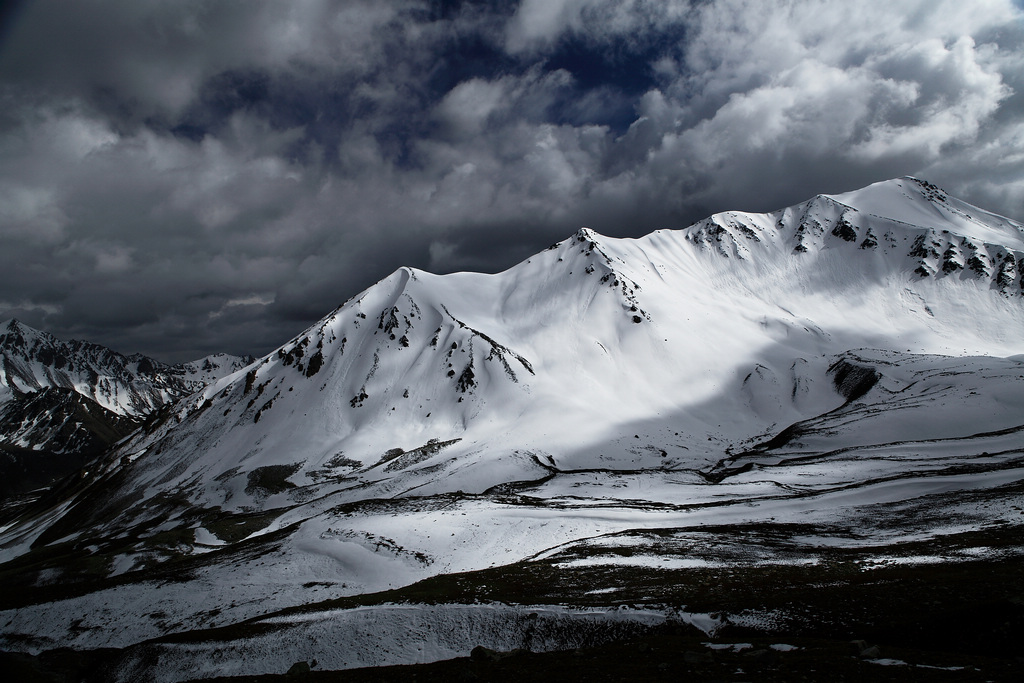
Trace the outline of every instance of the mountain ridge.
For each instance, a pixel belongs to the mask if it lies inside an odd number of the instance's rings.
[[[844,400],[831,388],[808,389],[811,375],[822,377],[837,351],[869,345],[884,334],[925,352],[978,352],[995,349],[1006,355],[1019,349],[1011,333],[1023,327],[1018,278],[1000,284],[997,271],[964,269],[925,276],[913,269],[935,262],[933,252],[921,256],[919,243],[940,234],[946,243],[961,238],[942,224],[904,229],[893,218],[880,219],[827,195],[769,214],[721,213],[679,231],[658,231],[637,239],[611,239],[586,228],[502,273],[437,275],[402,267],[254,364],[246,373],[222,377],[181,407],[162,432],[138,436],[122,449],[134,457],[152,448],[169,453],[151,473],[153,482],[169,475],[166,466],[184,470],[174,481],[218,481],[196,501],[249,505],[248,478],[257,467],[293,467],[288,483],[303,490],[329,490],[332,477],[353,477],[382,495],[413,491],[455,490],[481,491],[514,477],[529,478],[543,474],[527,452],[566,450],[583,454],[554,456],[564,467],[591,466],[595,457],[609,468],[707,466],[727,444],[751,439],[776,425],[810,417],[809,411]],[[658,415],[686,428],[673,446],[634,453],[628,423]],[[392,451],[421,451],[430,442],[459,444],[431,454],[435,469],[411,464],[412,458],[390,462],[392,477],[379,478],[375,463]],[[908,184],[920,202],[934,203],[935,190],[915,179],[898,179],[872,188],[903,193]],[[961,307],[968,303],[995,321],[991,331],[964,330]],[[733,410],[741,427],[719,429],[707,413]],[[290,488],[261,498],[261,505],[282,504]],[[1016,254],[1004,246],[984,244],[977,253]],[[679,309],[680,291],[700,294]],[[865,301],[851,309],[846,298],[851,291]],[[594,421],[605,425],[592,436],[584,425]],[[685,397],[672,394],[677,384],[689,387]],[[177,421],[196,423],[196,431],[182,430]],[[600,441],[621,428],[610,447]],[[329,462],[359,463],[333,470]],[[764,347],[751,356],[751,339]],[[874,234],[879,244],[862,246]],[[274,453],[293,453],[286,462]],[[1008,220],[1002,228],[1021,230]]]

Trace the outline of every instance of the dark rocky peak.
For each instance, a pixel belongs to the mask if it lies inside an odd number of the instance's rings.
[[[901,178],[917,187],[922,196],[931,202],[936,203],[948,204],[949,195],[942,189],[928,181],[910,176],[905,176]]]
[[[742,214],[735,212],[723,212],[712,216],[697,223],[686,231],[685,239],[705,249],[712,249],[725,258],[736,258],[742,260],[748,258],[749,252],[748,242],[753,243],[761,242],[761,237],[757,229],[749,223]]]

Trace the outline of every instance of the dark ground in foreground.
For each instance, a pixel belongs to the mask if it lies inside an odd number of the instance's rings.
[[[942,655],[901,648],[886,648],[887,658],[871,660],[856,656],[856,645],[816,639],[792,639],[786,643],[801,649],[782,653],[769,647],[779,639],[751,639],[751,648],[738,651],[711,650],[702,643],[708,641],[662,629],[642,639],[619,642],[596,648],[550,653],[479,653],[475,656],[429,664],[331,672],[218,679],[222,683],[239,683],[301,680],[327,682],[415,681],[428,682],[483,681],[508,682],[529,681],[867,681],[1024,681],[1024,661],[992,657]],[[938,659],[957,664],[923,665],[914,663]]]
[[[318,671],[316,663],[279,662],[278,674],[215,680],[238,683],[245,681],[511,681],[540,680],[577,681],[819,681],[1024,681],[1024,559],[1018,558],[890,567],[854,572],[825,572],[827,581],[814,581],[804,568],[752,567],[730,570],[728,580],[708,581],[702,610],[734,613],[738,605],[775,610],[788,616],[775,621],[769,631],[727,626],[712,639],[686,624],[669,624],[632,638],[591,648],[549,653],[499,653],[478,648],[473,656],[426,664],[339,671]],[[104,681],[108,665],[121,657],[121,650],[82,652],[58,649],[36,657],[0,653],[0,669],[8,680],[41,681]],[[694,610],[694,573],[631,569],[620,576],[604,576],[605,581],[625,580],[628,573],[634,586],[660,587],[659,604],[673,604],[671,586],[676,582],[681,603]],[[713,649],[707,643],[719,645],[748,643],[744,649]],[[576,581],[598,578],[570,571]],[[772,649],[783,644],[796,649]]]

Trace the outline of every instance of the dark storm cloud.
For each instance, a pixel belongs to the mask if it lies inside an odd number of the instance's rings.
[[[194,2],[88,0],[76,3],[29,1],[3,16],[0,77],[0,318],[15,316],[50,331],[180,361],[215,351],[264,353],[401,264],[443,272],[460,269],[500,270],[586,225],[611,235],[639,235],[660,227],[678,227],[721,209],[771,210],[821,192],[837,192],[906,173],[923,176],[970,201],[1018,218],[1024,217],[1024,29],[1020,6],[1007,0],[911,3],[729,0],[696,3],[635,0],[525,0],[496,12],[485,2]]]

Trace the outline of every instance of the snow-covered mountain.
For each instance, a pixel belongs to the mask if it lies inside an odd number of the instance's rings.
[[[1019,354],[1024,320],[1020,272],[1024,249],[1021,225],[952,199],[928,184],[907,177],[838,196],[821,196],[772,214],[720,213],[682,231],[658,231],[640,239],[609,239],[586,229],[503,273],[434,275],[405,267],[371,287],[242,373],[225,377],[180,406],[174,422],[125,446],[123,452],[139,458],[132,472],[134,486],[170,485],[197,504],[238,509],[287,505],[301,489],[303,497],[350,489],[358,497],[486,490],[503,482],[544,477],[550,468],[665,469],[706,467],[721,459],[723,451],[840,405],[846,400],[825,378],[836,354],[864,346],[927,354]],[[270,488],[254,484],[268,466],[288,474]]]
[[[216,353],[194,361],[167,366],[164,371],[169,375],[186,383],[191,389],[196,390],[237,371],[253,363],[256,359],[251,356],[236,356],[224,353]]]
[[[0,559],[13,559],[68,538],[109,558],[109,574],[139,577],[116,598],[130,593],[134,610],[173,614],[164,630],[146,620],[102,622],[91,610],[113,593],[99,592],[18,612],[7,628],[62,644],[123,646],[173,630],[228,624],[313,600],[298,587],[325,586],[316,599],[368,593],[430,576],[554,556],[627,530],[782,519],[853,527],[882,505],[947,491],[1001,486],[1021,474],[1024,389],[1024,225],[954,199],[927,182],[903,177],[841,195],[823,195],[770,214],[722,212],[682,230],[661,230],[638,239],[614,239],[585,229],[502,273],[436,275],[404,267],[359,294],[264,358],[212,382],[117,447],[74,495],[12,523],[0,537]],[[147,568],[204,553],[179,595],[143,587]],[[95,624],[73,633],[54,626],[84,611]],[[187,598],[198,590],[208,597],[201,610]],[[72,575],[41,561],[40,570]]]

